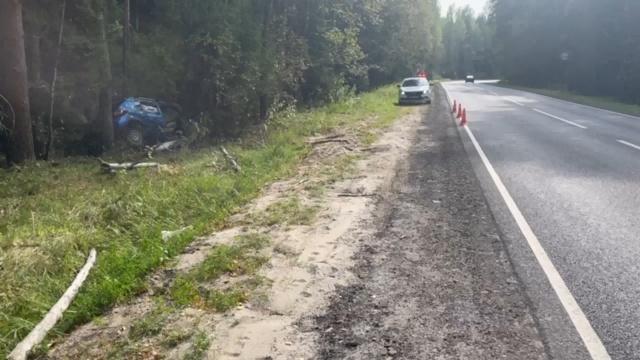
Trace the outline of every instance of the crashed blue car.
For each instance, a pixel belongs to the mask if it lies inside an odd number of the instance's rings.
[[[174,104],[168,104],[147,98],[137,97],[130,97],[115,102],[113,108],[113,114],[114,128],[121,138],[125,139],[129,143],[136,146],[140,146],[166,140],[167,136],[175,131],[181,116],[180,108]]]

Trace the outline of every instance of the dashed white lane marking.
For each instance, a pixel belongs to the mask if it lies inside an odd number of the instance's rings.
[[[525,238],[551,285],[585,345],[593,360],[611,360],[611,358],[599,337],[589,322],[587,318],[549,257],[511,196],[468,126],[463,126],[466,131],[488,172]],[[447,89],[445,88],[450,105],[451,103],[451,98]]]
[[[492,91],[488,90],[487,91],[491,94],[497,96],[498,96],[500,95]]]
[[[616,140],[620,143],[636,149],[639,150],[640,150],[640,146],[636,145],[626,141],[622,140]]]
[[[565,119],[559,117],[545,112],[537,109],[531,109],[539,113],[552,118],[566,123],[577,127],[583,129],[587,129],[587,127]]]
[[[513,100],[511,100],[505,97],[501,97],[505,100],[513,103],[517,105],[525,107],[524,106],[524,105],[520,103]]]

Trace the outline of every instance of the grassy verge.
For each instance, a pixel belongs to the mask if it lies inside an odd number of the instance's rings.
[[[624,103],[612,98],[606,97],[587,96],[560,89],[551,89],[531,88],[513,85],[503,82],[495,84],[496,85],[502,87],[526,91],[559,99],[585,105],[635,116],[640,116],[640,105]]]
[[[58,299],[82,265],[90,248],[98,248],[98,260],[80,293],[55,330],[63,333],[77,324],[88,321],[116,302],[132,297],[144,289],[146,275],[180,253],[194,236],[208,233],[222,226],[224,219],[258,194],[264,185],[291,174],[297,164],[310,150],[304,141],[308,137],[330,132],[333,128],[352,125],[365,118],[376,117],[369,129],[360,129],[358,135],[370,142],[375,129],[386,126],[408,109],[393,106],[396,94],[395,87],[386,87],[373,92],[316,110],[285,114],[273,124],[263,144],[259,146],[236,144],[228,147],[242,166],[242,174],[226,170],[224,158],[214,149],[205,149],[195,152],[183,152],[155,159],[166,166],[159,171],[142,169],[119,173],[114,176],[100,174],[95,160],[80,161],[56,167],[35,163],[7,172],[0,172],[0,359],[4,357],[31,329]],[[175,230],[187,226],[193,226],[192,230],[166,242],[160,236],[161,230]],[[208,294],[211,303],[224,305],[226,294]]]

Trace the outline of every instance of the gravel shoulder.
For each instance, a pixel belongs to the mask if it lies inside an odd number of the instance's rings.
[[[415,133],[407,158],[397,166],[395,179],[379,201],[372,226],[378,230],[369,238],[363,239],[361,248],[355,255],[354,282],[338,290],[325,314],[315,317],[314,328],[320,339],[318,359],[546,359],[547,353],[531,312],[528,299],[510,263],[480,184],[475,174],[450,115],[443,90],[437,86],[433,104]]]

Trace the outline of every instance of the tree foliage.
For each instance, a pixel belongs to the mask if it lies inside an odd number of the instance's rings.
[[[442,74],[447,77],[454,78],[464,77],[468,74],[473,74],[478,77],[489,77],[495,75],[496,70],[494,65],[493,50],[493,27],[484,14],[476,16],[470,7],[458,8],[451,6],[448,10],[443,22],[442,40],[443,44],[443,59],[441,69]]]
[[[83,139],[85,143],[110,137],[98,134],[105,126],[93,126],[104,109],[98,105],[105,89],[113,89],[115,97],[141,96],[179,103],[190,116],[205,115],[210,132],[216,136],[234,134],[248,125],[264,122],[269,114],[286,104],[313,105],[334,101],[354,91],[363,91],[414,73],[417,67],[435,69],[441,59],[441,30],[437,0],[132,0],[76,0],[68,3],[56,88],[55,125],[67,144]],[[61,0],[25,1],[24,13],[32,115],[37,140],[45,139],[47,112],[47,95],[53,76]],[[127,52],[127,71],[123,77],[123,30],[125,3],[130,3],[130,48]],[[86,129],[96,129],[97,134],[88,141]],[[110,61],[112,77],[105,69],[105,61]],[[104,31],[100,26],[103,17]]]
[[[496,29],[496,58],[506,78],[522,85],[546,87],[559,87],[588,95],[613,97],[630,102],[640,103],[640,66],[637,60],[640,53],[640,23],[637,19],[640,15],[640,2],[632,0],[613,0],[607,1],[587,0],[491,0],[491,19]]]

